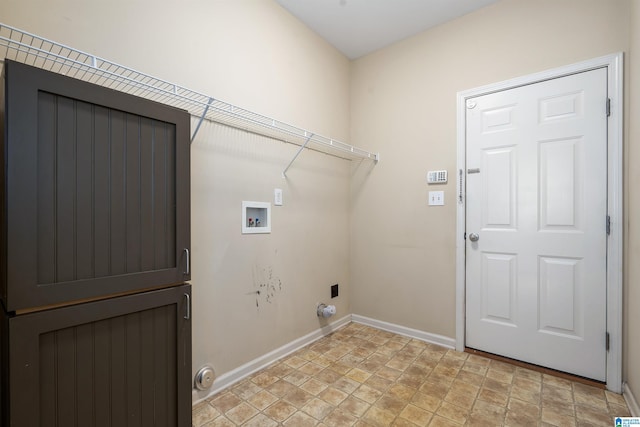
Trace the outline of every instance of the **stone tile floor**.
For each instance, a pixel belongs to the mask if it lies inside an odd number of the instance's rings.
[[[622,396],[608,391],[478,356],[456,351],[355,323],[351,323],[337,331],[303,348],[193,407],[193,427],[236,426],[258,427],[285,426],[297,427],[316,426],[330,427],[431,426],[613,426],[614,416],[631,416]]]

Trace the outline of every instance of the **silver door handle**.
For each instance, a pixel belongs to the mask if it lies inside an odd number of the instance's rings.
[[[189,320],[191,315],[191,307],[190,296],[188,293],[184,293],[184,296],[186,299],[185,315],[182,317],[186,320]]]
[[[186,255],[186,271],[182,274],[186,275],[189,275],[190,273],[190,256],[189,249],[187,248],[185,248],[183,249]]]
[[[469,236],[470,241],[475,242],[477,242],[479,239],[479,235],[476,233],[470,233]]]

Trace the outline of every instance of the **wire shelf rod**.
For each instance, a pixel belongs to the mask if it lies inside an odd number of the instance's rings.
[[[4,57],[8,58],[10,50],[14,55],[10,59],[82,80],[179,108],[187,110],[191,115],[224,125],[227,124],[237,128],[306,147],[311,143],[315,144],[330,152],[335,151],[343,153],[345,159],[358,158],[372,159],[377,162],[379,155],[333,139],[327,138],[275,119],[236,106],[181,86],[50,40],[0,23],[0,48],[4,46],[6,51],[0,50],[0,58]]]

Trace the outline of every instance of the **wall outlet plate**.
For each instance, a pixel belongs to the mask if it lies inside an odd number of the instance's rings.
[[[432,206],[440,206],[444,205],[444,192],[442,191],[429,191],[429,205]]]

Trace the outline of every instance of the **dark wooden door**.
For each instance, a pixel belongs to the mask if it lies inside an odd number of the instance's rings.
[[[189,115],[184,111],[19,63],[6,60],[5,73],[4,203],[2,226],[3,301],[7,310],[12,311],[96,298],[182,283],[189,279],[188,252],[190,246]]]
[[[182,286],[10,317],[3,318],[3,347],[9,362],[3,376],[9,387],[3,406],[3,425],[27,427],[37,426],[130,427],[136,426],[173,427],[191,427],[191,324],[189,308],[190,285]]]

